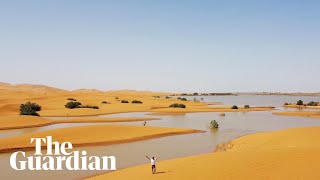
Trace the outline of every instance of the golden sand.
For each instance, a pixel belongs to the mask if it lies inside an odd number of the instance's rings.
[[[49,116],[62,116],[66,117],[75,116],[90,116],[106,114],[132,112],[173,113],[207,112],[229,112],[252,111],[258,111],[273,110],[273,107],[253,107],[246,109],[242,107],[233,111],[230,106],[210,106],[206,103],[202,102],[184,101],[174,98],[167,99],[163,97],[169,94],[167,93],[159,93],[144,91],[120,90],[122,91],[110,91],[104,92],[96,90],[86,90],[68,91],[41,85],[10,85],[3,83],[0,86],[0,111],[1,117],[7,117],[20,119],[19,112],[19,108],[20,104],[30,101],[41,105],[42,109],[39,113],[42,117]],[[82,108],[74,109],[65,108],[65,104],[69,102],[68,98],[73,98],[85,105],[99,106],[99,109]],[[171,104],[180,103],[185,104],[188,108],[168,108]],[[131,104],[132,100],[139,100],[143,102],[143,104]],[[126,100],[130,102],[126,104],[121,103],[121,100]],[[103,104],[102,101],[106,101],[111,104]],[[212,102],[208,104],[222,104]]]
[[[41,137],[52,136],[54,141],[63,142],[71,142],[75,146],[93,145],[102,144],[115,144],[136,141],[165,136],[190,133],[203,132],[198,130],[190,129],[165,128],[159,127],[138,126],[116,125],[92,125],[90,126],[84,126],[65,128],[51,130],[39,132],[31,133],[15,137],[7,138],[0,139],[0,152],[4,152],[13,151],[19,149],[26,149],[26,150],[34,148],[34,144],[30,144],[30,139],[36,137]]]
[[[0,130],[17,129],[23,128],[40,127],[54,124],[69,123],[92,123],[111,122],[128,122],[141,121],[160,120],[157,118],[92,118],[74,119],[54,120],[50,120],[45,118],[34,116],[14,116],[12,117],[8,117],[0,118]]]
[[[307,128],[301,128],[262,133],[255,134],[241,137],[218,147],[219,152],[164,161],[158,163],[157,168],[158,174],[152,175],[149,164],[121,170],[91,178],[93,180],[102,180],[106,179],[113,180],[124,180],[129,177],[133,180],[149,179],[164,180],[169,180],[182,179],[186,180],[203,179],[211,179],[228,180],[232,179],[243,180],[252,180],[261,179],[265,180],[302,179],[315,180],[320,179],[320,155],[319,157],[320,147],[319,139],[320,133],[320,127],[311,127]]]
[[[309,117],[314,118],[320,118],[320,112],[318,111],[319,112],[311,111],[302,111],[304,112],[298,111],[284,111],[282,112],[275,112],[272,114],[278,115],[293,116]]]

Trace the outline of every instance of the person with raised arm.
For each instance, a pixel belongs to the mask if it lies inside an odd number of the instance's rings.
[[[154,158],[156,157],[149,158],[147,155],[146,157],[150,160],[152,169],[152,174],[155,174],[156,172],[156,160],[160,158]]]

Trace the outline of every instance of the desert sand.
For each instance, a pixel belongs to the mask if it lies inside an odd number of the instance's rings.
[[[278,115],[293,116],[309,117],[314,118],[320,118],[320,112],[318,111],[302,111],[304,112],[300,111],[284,111],[282,112],[275,112],[272,114]]]
[[[202,179],[217,179],[221,180],[226,179],[251,180],[262,179],[307,179],[312,180],[320,179],[320,158],[319,154],[320,150],[320,145],[318,138],[320,135],[320,127],[309,127],[307,128],[300,128],[255,134],[242,137],[221,145],[217,149],[218,152],[201,155],[170,160],[159,162],[157,166],[158,174],[152,175],[149,164],[116,171],[103,175],[90,178],[90,180],[102,180],[106,179],[115,180],[123,180],[129,177],[133,180],[150,179],[183,179],[187,180]]]
[[[164,97],[170,93],[163,93],[143,91],[125,90],[102,92],[104,91],[83,89],[74,91],[68,91],[42,85],[30,85],[26,84],[20,85],[12,85],[4,83],[0,83],[0,112],[2,120],[10,118],[12,120],[18,120],[12,125],[23,126],[33,126],[53,123],[45,119],[39,119],[35,120],[28,118],[30,122],[24,122],[19,115],[19,108],[20,104],[30,101],[38,104],[42,106],[42,109],[39,113],[41,117],[56,117],[61,116],[66,117],[87,116],[91,116],[107,114],[131,112],[147,112],[160,114],[162,113],[166,114],[200,112],[229,112],[252,111],[258,111],[273,110],[273,107],[253,107],[246,109],[242,107],[238,109],[233,109],[229,106],[221,106],[219,102],[214,102],[208,103],[202,102],[184,101],[174,98],[167,99]],[[99,106],[99,109],[82,108],[80,109],[69,109],[64,106],[69,101],[68,98],[73,98],[85,105]],[[168,108],[168,106],[175,103],[181,103],[186,105],[186,108]],[[132,100],[139,100],[143,102],[143,104],[131,104]],[[121,103],[121,100],[126,100],[130,103]],[[106,101],[111,104],[103,104],[102,101]],[[220,106],[208,106],[214,104]]]
[[[135,126],[119,125],[92,125],[90,126],[85,126],[66,128],[57,129],[27,134],[15,137],[7,138],[0,139],[0,152],[7,152],[14,151],[18,149],[34,149],[34,144],[30,144],[30,139],[36,137],[41,137],[52,136],[54,141],[63,142],[71,142],[75,146],[93,145],[104,144],[114,144],[123,143],[148,139],[153,138],[162,137],[164,136],[181,134],[202,132],[202,131],[191,129],[185,129],[154,127]]]

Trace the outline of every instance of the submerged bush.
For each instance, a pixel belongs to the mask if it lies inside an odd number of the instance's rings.
[[[237,109],[239,108],[235,105],[234,105],[230,108],[233,109]]]
[[[210,126],[211,129],[215,129],[219,128],[219,125],[217,121],[216,120],[212,120],[214,121],[211,121],[209,126]]]
[[[143,102],[139,100],[134,100],[130,103],[137,104],[142,104]]]
[[[251,107],[248,105],[244,105],[245,110],[246,109],[249,109]]]
[[[313,101],[312,101],[308,103],[307,102],[307,106],[318,106],[318,103]]]
[[[181,98],[181,101],[187,101],[187,99],[185,98]]]
[[[80,108],[81,103],[79,102],[73,101],[69,101],[71,102],[66,102],[68,103],[64,106],[67,108],[72,109],[76,108]]]
[[[39,113],[38,115],[37,111],[41,111],[41,106],[35,103],[28,102],[24,104],[21,104],[20,107],[20,115],[26,115],[39,116]]]
[[[67,100],[72,101],[78,101],[76,99],[72,98],[67,98]]]
[[[122,100],[121,103],[130,103],[126,100]]]
[[[65,107],[70,109],[81,108],[86,108],[99,109],[99,108],[98,106],[84,105],[83,105],[79,102],[75,101],[72,101],[68,102],[65,106]]]
[[[168,107],[173,108],[186,108],[186,105],[177,103],[173,103],[175,104],[172,104]]]
[[[296,104],[297,105],[303,105],[303,101],[302,100],[298,100]]]

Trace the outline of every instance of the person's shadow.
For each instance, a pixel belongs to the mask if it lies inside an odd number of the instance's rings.
[[[156,174],[163,174],[168,172],[172,172],[170,171],[160,171],[155,173]]]

